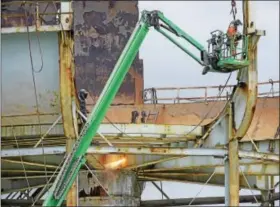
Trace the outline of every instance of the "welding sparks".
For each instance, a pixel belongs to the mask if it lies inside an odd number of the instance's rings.
[[[122,158],[122,159],[109,163],[105,165],[105,168],[108,169],[115,169],[125,162],[126,160],[126,158]]]

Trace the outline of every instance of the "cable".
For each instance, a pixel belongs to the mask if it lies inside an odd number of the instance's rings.
[[[208,183],[212,178],[216,172],[216,170],[214,170],[210,177],[208,179],[203,185],[199,192],[194,196],[196,197],[193,197],[193,198],[188,205],[189,207],[197,197],[202,191],[204,189],[205,185],[209,184]]]
[[[12,132],[15,139],[16,145],[19,153],[22,166],[24,171],[24,175],[29,189],[31,188],[27,175],[25,167],[23,161],[22,157],[19,150],[19,146],[16,135],[15,134],[14,130],[14,126],[12,126]],[[33,203],[34,201],[34,200],[32,196],[31,197]]]
[[[239,170],[240,170],[248,186],[252,195],[256,202],[256,203],[260,203],[259,202],[254,194],[250,185],[243,171],[239,165]]]
[[[37,117],[39,125],[39,132],[41,137],[42,135],[41,122],[40,118],[39,107],[39,103],[37,93],[36,82],[35,78],[35,74],[34,73],[36,72],[34,68],[33,59],[31,50],[30,39],[30,33],[28,23],[27,13],[26,8],[26,4],[24,4],[25,21],[26,25],[27,32],[29,45],[29,53],[31,65],[32,80],[33,82],[34,93],[36,105],[36,109]],[[44,161],[45,168],[46,182],[47,180],[47,172],[46,163],[46,159],[44,151],[43,139],[42,141],[42,145]],[[29,8],[31,8],[31,4],[30,4]],[[43,70],[39,71],[40,72]],[[42,65],[43,67],[43,64]]]
[[[63,158],[62,159],[62,160],[59,164],[54,172],[50,178],[47,182],[46,184],[39,194],[36,199],[33,203],[32,205],[33,207],[36,203],[40,198],[40,197],[44,191],[47,185],[48,187],[49,185],[51,180],[54,176],[55,174],[62,165],[63,164],[65,159],[67,156],[67,154],[65,154]]]
[[[218,101],[214,101],[213,105],[212,105],[208,111],[204,116],[200,122],[190,131],[184,136],[188,136],[191,133],[197,128],[199,127],[212,111],[214,107],[217,103]],[[217,100],[221,97],[221,96],[229,81],[232,74],[232,72],[231,72],[228,77],[222,89],[219,93],[216,99]],[[230,97],[229,101],[228,99],[225,105],[226,107],[227,103],[232,99]]]
[[[237,12],[236,4],[235,0],[231,0],[231,8],[232,6],[230,14],[233,14],[233,18],[235,21]]]
[[[25,21],[26,23],[28,39],[29,50],[29,54],[31,63],[31,65],[34,65],[33,62],[32,52],[31,47],[31,42],[29,28],[28,24],[27,17],[26,5],[24,3],[24,9],[26,21]],[[44,64],[43,60],[43,56],[40,42],[37,26],[37,24],[35,24],[36,26],[36,35],[39,49],[41,61],[41,66],[39,70],[38,71],[32,66],[32,70],[32,71],[36,73],[40,73],[43,69]],[[29,7],[30,10],[32,4],[30,4]]]

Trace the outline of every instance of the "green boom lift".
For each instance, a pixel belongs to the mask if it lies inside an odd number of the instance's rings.
[[[143,11],[140,19],[137,24],[115,66],[97,102],[81,132],[80,137],[76,142],[71,152],[66,158],[62,167],[53,185],[49,191],[46,199],[43,204],[43,206],[60,206],[66,197],[66,196],[78,174],[81,167],[86,161],[85,155],[87,150],[91,144],[96,133],[124,79],[137,54],[142,43],[148,32],[150,27],[152,27],[172,42],[204,67],[203,74],[205,74],[209,71],[226,73],[246,67],[249,63],[247,59],[247,37],[243,35],[242,36],[243,45],[240,52],[230,53],[233,49],[237,50],[233,41],[228,44],[228,40],[225,33],[218,31],[214,31],[211,38],[208,42],[208,50],[207,50],[193,38],[182,30],[172,22],[164,16],[162,12],[158,11]],[[175,38],[176,36],[188,42],[200,51],[200,58],[197,57],[192,53],[182,44],[178,42]],[[175,37],[171,37],[172,33]]]

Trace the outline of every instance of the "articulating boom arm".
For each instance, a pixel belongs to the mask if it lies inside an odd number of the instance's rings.
[[[48,194],[43,206],[60,206],[65,198],[68,192],[77,176],[82,165],[86,162],[85,155],[87,150],[91,144],[96,133],[105,116],[107,111],[110,106],[137,54],[143,41],[147,34],[150,27],[153,27],[190,56],[200,64],[206,67],[210,67],[209,56],[205,49],[199,43],[169,20],[159,11],[151,11],[153,12],[143,11],[141,18],[137,24],[115,66],[102,92],[81,133],[80,137],[74,145],[71,153],[67,157],[53,185]],[[194,55],[181,44],[168,34],[170,32],[182,38],[191,44],[201,52],[201,57],[199,58]]]
[[[153,27],[159,32],[172,42],[181,49],[195,60],[201,65],[204,66],[208,65],[208,55],[206,49],[198,42],[189,35],[182,30],[176,25],[171,21],[164,16],[160,11],[154,11],[150,12],[146,11],[143,11],[143,15],[142,17],[144,22],[148,25]],[[180,43],[171,36],[171,35],[167,33],[169,32],[185,40],[199,50],[201,54],[200,58],[197,57],[187,49],[184,45]]]

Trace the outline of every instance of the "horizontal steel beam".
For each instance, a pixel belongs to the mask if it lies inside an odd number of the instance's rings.
[[[62,31],[63,29],[66,30],[69,28],[67,27],[62,29],[61,25],[44,25],[36,28],[36,26],[29,26],[29,32],[37,32],[35,31],[42,32],[53,32]],[[24,26],[25,27],[20,26],[22,27],[13,27],[1,28],[1,32],[2,34],[19,33],[25,33],[27,32],[27,28]]]
[[[201,136],[202,134],[202,127],[190,126],[174,125],[152,124],[113,124],[115,125],[109,124],[101,124],[99,130],[99,132],[105,135],[111,136],[116,135],[121,136],[119,135],[135,137],[133,136],[142,137],[162,137],[162,135],[165,135],[165,137],[186,137],[186,133],[187,134],[191,136],[195,135],[196,136]]]
[[[160,155],[183,156],[210,156],[224,158],[228,153],[227,149],[204,148],[194,149],[190,148],[189,149],[183,148],[165,148],[143,147],[136,148],[134,147],[98,147],[92,146],[88,149],[87,153],[96,154],[123,154],[146,155]],[[1,157],[31,156],[47,154],[61,154],[65,153],[65,145],[60,147],[45,147],[44,150],[41,148],[24,148],[16,150],[14,149],[7,149],[1,151]],[[279,162],[279,155],[275,154],[261,153],[249,151],[239,151],[239,158],[255,159],[259,159],[265,161],[274,161]]]
[[[184,206],[189,205],[193,198],[183,198],[179,199],[159,200],[153,200],[141,201],[141,203],[140,207],[160,206]],[[191,205],[203,205],[220,204],[224,204],[225,202],[225,198],[223,197],[197,197],[192,203]],[[255,203],[255,198],[251,195],[241,195],[239,199],[240,201],[238,202],[243,203]],[[280,197],[279,193],[274,193],[272,196],[273,201],[278,200],[280,199]],[[256,199],[259,201],[263,201],[262,196],[263,195],[255,195]]]
[[[169,138],[186,138],[186,140],[190,138],[194,138],[197,136],[202,136],[203,127],[199,126],[199,127],[194,126],[174,125],[152,124],[113,124],[115,125],[109,124],[101,124],[99,128],[99,132],[105,136],[114,137],[128,137],[135,138],[133,137],[142,138],[160,138],[164,139]],[[4,137],[13,136],[12,132],[13,128],[17,128],[17,126],[5,126],[0,128],[3,130],[2,135]],[[24,127],[30,128],[29,132],[34,131],[34,126],[27,125]],[[45,131],[49,130],[50,125],[47,125]],[[20,137],[20,134],[15,135]],[[18,126],[19,128],[23,126]],[[96,137],[101,137],[97,135]]]
[[[192,199],[193,198],[182,198],[180,199],[159,200],[153,200],[141,201],[141,203],[140,207],[159,206],[177,206],[188,205]],[[224,197],[197,197],[192,203],[192,205],[203,205],[220,204],[224,204]],[[32,200],[24,200],[6,199],[2,199],[1,202],[1,206],[8,206],[15,205],[26,206],[30,206],[33,204]],[[254,197],[251,195],[243,195],[241,196],[240,197],[240,203],[254,203],[255,201]],[[280,197],[279,193],[274,193],[271,200],[275,201],[280,199]],[[263,195],[255,195],[258,201],[263,201],[262,196]],[[40,201],[37,201],[35,206],[41,206],[43,202],[43,200],[38,200]],[[65,202],[61,205],[65,207]]]

